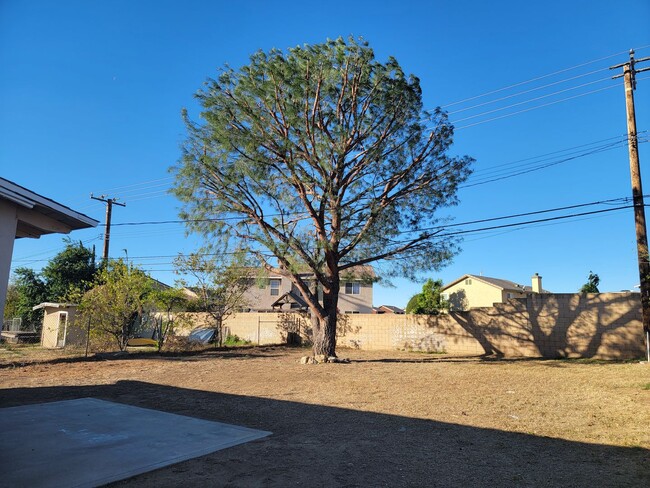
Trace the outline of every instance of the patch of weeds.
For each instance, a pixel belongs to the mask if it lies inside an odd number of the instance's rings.
[[[650,390],[650,383],[647,383],[641,387],[643,388],[641,389],[646,390]]]
[[[236,347],[250,345],[252,344],[251,341],[245,340],[240,338],[236,335],[228,335],[224,340],[223,345],[227,347]]]

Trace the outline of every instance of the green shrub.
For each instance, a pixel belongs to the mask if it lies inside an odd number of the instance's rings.
[[[236,335],[228,335],[224,340],[223,345],[226,346],[230,347],[250,345],[252,341],[245,340],[240,338]]]

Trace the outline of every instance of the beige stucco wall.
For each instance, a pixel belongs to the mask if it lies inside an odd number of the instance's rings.
[[[345,315],[339,325],[338,346],[374,350],[390,350],[401,349],[440,352],[455,355],[478,355],[491,354],[509,357],[578,357],[612,359],[640,358],[644,353],[644,341],[641,316],[640,298],[638,293],[603,293],[599,294],[534,294],[527,298],[511,300],[494,306],[434,316],[382,314],[363,314]],[[287,328],[306,336],[310,323],[296,314],[260,313],[244,313],[228,318],[225,324],[231,333],[257,344],[275,344],[285,342]]]

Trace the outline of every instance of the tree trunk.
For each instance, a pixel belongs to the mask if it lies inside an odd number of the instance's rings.
[[[338,288],[338,281],[335,285],[331,286],[329,290],[323,290],[323,308],[326,310],[324,316],[315,316],[315,321],[314,325],[313,350],[313,355],[324,355],[328,357],[336,357],[336,342],[338,302],[339,286]]]

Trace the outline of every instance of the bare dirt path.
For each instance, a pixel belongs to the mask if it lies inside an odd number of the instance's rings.
[[[302,365],[297,362],[306,350],[267,347],[160,357],[154,354],[99,360],[83,360],[8,353],[0,354],[0,407],[90,396],[180,414],[272,431],[271,437],[218,452],[126,480],[115,485],[169,487],[176,486],[361,487],[390,486],[650,486],[650,366],[636,362],[620,363],[522,360],[496,361],[394,352],[341,351],[339,356],[351,358],[351,364]]]

